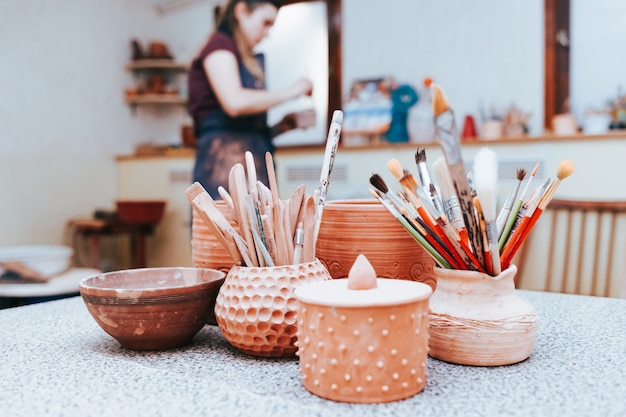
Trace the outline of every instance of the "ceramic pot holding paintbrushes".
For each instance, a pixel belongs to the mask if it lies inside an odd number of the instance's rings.
[[[429,332],[429,356],[452,363],[479,366],[495,366],[512,364],[525,360],[531,355],[537,331],[537,314],[532,305],[516,295],[514,280],[517,270],[516,265],[512,265],[499,275],[494,277],[481,272],[435,268],[437,287],[430,299]]]
[[[304,284],[332,279],[326,268],[319,260],[299,264],[270,267],[257,267],[235,266],[230,269],[218,294],[215,306],[215,315],[222,334],[231,345],[250,355],[265,357],[290,357],[295,355],[297,348],[295,344],[297,337],[297,303],[294,293],[295,289]]]
[[[426,283],[434,289],[436,281],[433,270],[434,262],[428,254],[385,209],[382,205],[375,201],[354,199],[329,201],[325,204],[324,213],[320,226],[316,248],[316,255],[327,267],[333,278],[346,278],[359,252],[364,254],[377,272],[379,277],[403,279]]]

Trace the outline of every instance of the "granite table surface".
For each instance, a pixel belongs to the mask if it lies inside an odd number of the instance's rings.
[[[141,352],[124,349],[98,326],[89,314],[80,296],[0,311],[0,416],[273,416],[359,416],[626,416],[626,300],[526,291],[518,291],[519,295],[534,305],[539,316],[539,329],[531,358],[518,364],[498,367],[476,367],[457,365],[428,358],[426,387],[422,392],[405,400],[379,404],[350,404],[325,400],[310,393],[302,386],[297,359],[268,359],[249,356],[230,346],[216,326],[206,325],[189,344],[181,348],[159,352]]]

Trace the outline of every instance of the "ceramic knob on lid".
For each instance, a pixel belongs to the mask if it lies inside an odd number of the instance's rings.
[[[306,389],[321,397],[337,401],[360,403],[375,403],[392,401],[407,398],[423,390],[426,382],[426,365],[428,349],[428,300],[432,292],[430,286],[422,283],[398,279],[377,278],[376,273],[365,256],[359,255],[350,271],[349,278],[313,283],[298,287],[294,294],[299,303],[298,312],[298,351],[303,382]]]

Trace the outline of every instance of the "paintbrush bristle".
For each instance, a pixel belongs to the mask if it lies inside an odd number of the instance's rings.
[[[423,163],[427,162],[426,161],[426,152],[425,148],[418,148],[415,154],[415,160],[416,164]]]
[[[572,160],[563,160],[559,165],[557,171],[557,178],[560,180],[564,180],[562,179],[566,178],[572,174],[575,170],[576,169]]]
[[[401,164],[396,158],[389,160],[387,164],[387,167],[394,177],[396,177],[398,180],[401,179],[404,174],[403,169]]]
[[[526,175],[526,170],[523,168],[518,168],[516,172],[516,177],[518,181],[523,181]]]
[[[445,158],[441,156],[434,161],[432,165],[432,171],[433,175],[436,179],[441,193],[442,198],[447,200],[455,195],[454,187],[450,176]]]
[[[412,191],[415,192],[415,191],[418,187],[417,181],[416,181],[414,177],[408,170],[404,169],[402,178],[399,180],[401,184],[402,185],[408,188]]]
[[[494,221],[496,217],[496,191],[498,175],[498,162],[496,154],[488,148],[481,148],[476,155],[473,167],[474,179],[474,185],[482,206],[483,212],[486,222]]]
[[[433,115],[436,117],[449,110],[450,109],[447,98],[446,98],[444,93],[440,86],[436,83],[432,83],[430,89],[431,87],[431,97],[433,105]]]
[[[382,177],[378,174],[374,173],[370,178],[370,182],[376,189],[381,191],[383,194],[387,194],[389,190],[389,189]]]

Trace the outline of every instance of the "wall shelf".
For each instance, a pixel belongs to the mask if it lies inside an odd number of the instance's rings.
[[[125,66],[126,70],[131,71],[141,83],[149,87],[153,79],[159,82],[160,87],[152,90],[148,89],[149,92],[139,93],[143,89],[137,88],[134,94],[127,94],[125,97],[126,104],[134,106],[139,105],[183,105],[187,102],[186,98],[177,93],[166,93],[166,85],[176,84],[177,77],[186,72],[188,65],[168,59],[141,59],[132,61]]]
[[[166,59],[143,59],[139,60],[133,61],[125,66],[126,69],[130,71],[153,70],[163,70],[182,71],[186,71],[188,67],[187,64],[181,63]]]
[[[184,104],[188,101],[184,97],[174,94],[141,94],[133,96],[127,96],[125,100],[127,104],[135,105],[142,104]]]

